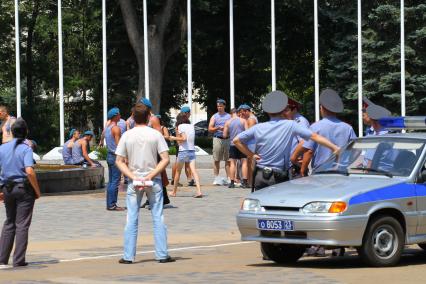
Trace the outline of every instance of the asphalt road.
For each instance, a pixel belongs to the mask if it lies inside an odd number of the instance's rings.
[[[358,283],[422,283],[426,277],[426,253],[415,246],[408,247],[399,266],[390,268],[375,268],[365,267],[358,258],[355,251],[349,251],[345,257],[303,258],[294,266],[281,266],[261,259],[258,243],[242,242],[234,220],[241,201],[250,191],[246,189],[230,189],[208,185],[211,181],[211,170],[201,170],[204,198],[200,199],[191,198],[195,189],[184,187],[178,193],[178,197],[172,198],[172,207],[165,209],[165,221],[168,227],[170,254],[178,260],[174,263],[158,264],[154,259],[150,214],[149,210],[141,209],[141,220],[136,263],[129,265],[117,264],[122,255],[123,230],[125,222],[125,212],[110,212],[105,210],[105,198],[103,193],[55,196],[46,196],[37,201],[30,233],[30,241],[27,259],[30,263],[28,267],[16,269],[9,267],[0,267],[0,283],[178,283]],[[4,208],[0,209],[0,223],[4,220]],[[124,206],[124,192],[121,192],[119,199]]]

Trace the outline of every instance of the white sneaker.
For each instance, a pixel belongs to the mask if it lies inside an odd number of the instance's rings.
[[[222,185],[222,181],[220,177],[218,176],[216,177],[215,178],[213,182],[213,185]]]
[[[221,179],[222,185],[226,185],[225,186],[229,184],[229,183],[227,178],[223,178]]]

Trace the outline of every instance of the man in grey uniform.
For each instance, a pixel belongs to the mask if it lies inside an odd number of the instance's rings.
[[[236,147],[244,154],[248,157],[253,157],[257,162],[254,174],[253,190],[258,190],[268,186],[288,180],[288,173],[292,143],[294,136],[299,136],[306,140],[311,139],[319,144],[329,148],[332,152],[336,152],[339,148],[323,137],[301,126],[294,121],[284,119],[284,111],[288,102],[288,98],[282,91],[273,91],[266,96],[262,103],[262,109],[270,116],[270,121],[258,124],[241,133],[233,140]],[[254,138],[257,141],[254,153],[247,147],[247,143]]]

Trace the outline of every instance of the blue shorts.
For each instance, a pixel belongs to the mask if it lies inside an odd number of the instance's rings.
[[[180,163],[190,162],[196,159],[195,150],[186,150],[182,151],[179,151],[179,154],[177,158],[179,164]]]

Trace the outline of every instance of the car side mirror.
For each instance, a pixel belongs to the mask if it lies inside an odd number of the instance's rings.
[[[420,173],[418,179],[418,183],[425,183],[426,181],[426,169],[423,169]]]

